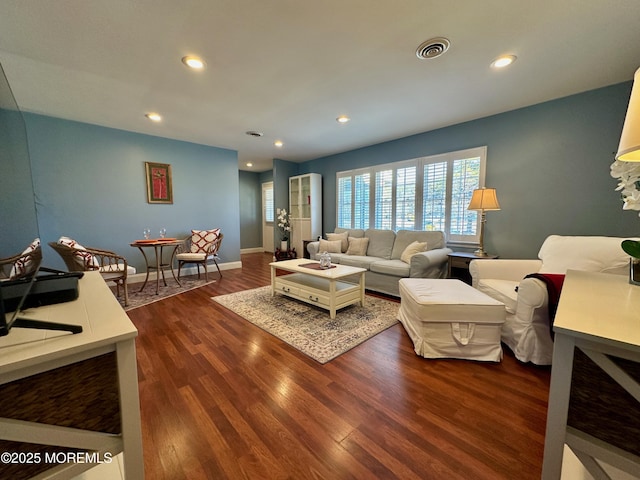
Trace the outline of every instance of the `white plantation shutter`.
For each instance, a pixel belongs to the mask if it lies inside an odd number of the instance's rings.
[[[264,217],[266,222],[274,222],[274,202],[273,187],[271,186],[263,189],[264,195],[264,201],[263,203],[265,211],[264,212]]]
[[[352,176],[344,176],[338,178],[337,187],[337,227],[342,228],[352,228],[352,213],[353,203]]]
[[[393,197],[393,170],[385,170],[376,172],[375,199],[375,220],[374,227],[377,229],[392,229]]]
[[[370,173],[364,173],[355,176],[354,199],[354,205],[353,228],[365,229],[369,228],[369,212],[370,208],[369,204],[370,198]]]
[[[445,231],[447,211],[446,207],[447,193],[446,183],[447,177],[447,162],[438,162],[425,165],[423,171],[423,197],[422,230]]]
[[[395,222],[395,226],[394,230],[413,230],[415,226],[415,219],[416,213],[415,209],[416,201],[416,165],[411,167],[401,168],[396,171]]]
[[[337,226],[344,228],[408,229],[444,231],[448,242],[477,243],[479,239],[478,214],[467,209],[473,190],[484,185],[484,174],[486,162],[486,146],[477,148],[355,170],[337,173]]]

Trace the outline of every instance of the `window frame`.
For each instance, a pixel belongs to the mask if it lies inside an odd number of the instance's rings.
[[[400,226],[397,216],[398,210],[397,200],[398,171],[409,168],[416,167],[415,176],[414,229],[423,230],[424,199],[423,195],[425,166],[440,163],[446,163],[445,225],[444,230],[448,245],[475,245],[479,244],[480,230],[480,216],[474,211],[469,211],[468,215],[475,216],[475,235],[469,235],[451,234],[452,212],[453,199],[452,194],[454,178],[453,171],[455,161],[479,158],[480,162],[478,173],[478,184],[476,188],[481,188],[485,186],[485,178],[487,155],[487,146],[481,146],[467,149],[366,167],[362,168],[336,172],[336,226],[343,228],[380,228],[375,225],[379,224],[378,205],[376,201],[379,197],[377,189],[379,174],[390,175],[392,182],[390,191],[391,201],[391,219],[390,224],[395,231],[408,228]],[[368,226],[354,226],[354,221],[356,208],[363,208],[361,204],[356,205],[356,177],[369,174],[368,211]],[[345,212],[340,207],[341,193],[341,185],[350,177],[351,199],[350,226],[341,221],[340,214]],[[349,215],[343,215],[343,220],[348,221]],[[385,226],[390,223],[385,219]],[[384,186],[388,191],[388,183]]]

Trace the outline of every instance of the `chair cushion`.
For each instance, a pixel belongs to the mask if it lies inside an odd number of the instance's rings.
[[[508,313],[515,314],[517,302],[517,296],[516,287],[518,286],[519,282],[509,280],[493,279],[483,279],[478,282],[476,287],[479,291],[504,304]]]
[[[86,251],[86,248],[81,245],[74,240],[70,238],[65,236],[61,236],[58,240],[58,244],[64,245],[75,250],[73,254],[74,259],[82,268],[87,270],[94,269],[98,269],[100,266],[98,260],[94,258],[92,254]]]
[[[544,242],[537,256],[543,261],[539,272],[564,274],[568,269],[581,270],[595,272],[626,274],[628,269],[629,257],[621,248],[622,238],[598,236],[567,236],[551,235]]]
[[[14,262],[10,274],[10,279],[15,279],[32,273],[38,266],[34,260],[32,255],[28,255],[41,247],[41,243],[40,238],[35,238],[30,244],[22,253],[24,255]]]
[[[191,242],[190,253],[205,253],[209,252],[211,244],[216,241],[220,232],[220,228],[209,230],[191,230],[192,235],[191,238]]]
[[[120,263],[116,264],[110,264],[102,266],[98,269],[100,273],[122,273],[124,270],[124,264]],[[132,275],[136,273],[136,268],[127,264],[127,275]]]
[[[180,261],[185,261],[187,262],[192,261],[197,262],[206,260],[207,256],[207,253],[181,253],[174,256]]]

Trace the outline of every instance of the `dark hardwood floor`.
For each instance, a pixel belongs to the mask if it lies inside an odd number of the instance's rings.
[[[210,297],[270,284],[269,254],[242,255],[243,268],[223,271],[224,277],[216,283],[127,312],[139,331],[137,350],[146,478],[155,480],[206,479],[539,479],[541,471],[550,369],[520,364],[507,349],[501,364],[454,360],[429,360],[416,356],[409,338],[399,323],[323,366],[212,301]]]

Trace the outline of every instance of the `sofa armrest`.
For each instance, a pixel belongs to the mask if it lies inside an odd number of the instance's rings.
[[[469,272],[472,278],[472,284],[475,288],[479,280],[488,278],[492,279],[509,280],[518,282],[522,280],[526,275],[538,272],[542,264],[541,260],[517,259],[484,259],[480,260],[471,260],[469,267]]]
[[[440,248],[418,253],[411,257],[410,270],[410,278],[442,278],[446,277],[448,256],[452,251],[450,248]]]
[[[318,241],[314,241],[316,242],[309,242],[307,246],[307,250],[310,255],[310,259],[316,259],[316,254],[320,253],[319,252],[319,246],[320,242]]]

